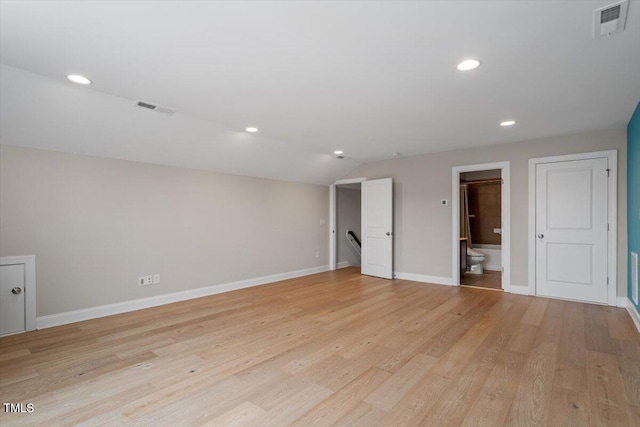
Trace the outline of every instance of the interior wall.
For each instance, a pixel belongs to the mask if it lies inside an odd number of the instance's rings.
[[[361,190],[348,188],[337,186],[336,189],[337,211],[336,215],[337,227],[337,258],[338,262],[347,262],[352,266],[361,266],[361,258],[353,248],[346,238],[346,230],[352,230],[360,240],[361,238]]]
[[[631,300],[631,271],[630,254],[632,251],[640,255],[640,104],[639,102],[627,128],[628,150],[628,232],[629,273],[628,290],[629,299]],[[637,310],[640,311],[640,305],[634,303]]]
[[[390,177],[394,178],[394,270],[399,272],[451,278],[452,270],[452,219],[451,204],[442,207],[439,200],[452,198],[452,167],[503,161],[511,161],[511,285],[528,286],[528,159],[533,158],[616,149],[618,154],[618,295],[627,296],[627,165],[626,128],[615,129],[483,147],[386,160],[360,166],[343,178],[360,177],[371,179]]]
[[[328,217],[328,187],[249,177],[1,145],[0,153],[0,256],[35,254],[37,267],[37,316],[41,316],[299,270],[328,265],[328,229],[319,221]],[[161,284],[141,287],[137,283],[139,275],[161,274]]]

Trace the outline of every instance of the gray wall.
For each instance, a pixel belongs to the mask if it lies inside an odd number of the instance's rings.
[[[360,258],[346,238],[346,230],[352,230],[360,240],[361,238],[361,190],[346,188],[338,186],[336,189],[337,227],[337,258],[338,262],[347,262],[352,266],[360,266],[361,262]]]
[[[626,295],[627,229],[626,210],[626,134],[624,128],[485,147],[394,159],[362,165],[345,177],[364,177],[371,179],[390,177],[394,178],[394,270],[400,272],[437,276],[450,278],[452,270],[452,217],[451,206],[440,206],[440,199],[451,199],[451,183],[452,167],[456,166],[504,161],[511,161],[511,239],[512,285],[526,286],[528,281],[528,159],[533,158],[614,149],[618,149],[618,295]]]
[[[0,147],[0,256],[35,254],[37,265],[37,315],[40,316],[292,271],[328,264],[328,228],[319,221],[328,217],[328,187],[270,180],[47,151],[4,146]],[[136,286],[139,275],[161,273],[161,284],[143,287]]]

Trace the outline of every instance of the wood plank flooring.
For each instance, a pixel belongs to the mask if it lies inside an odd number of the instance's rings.
[[[34,413],[0,413],[0,425],[51,426],[57,425],[162,426],[329,426],[544,426],[640,426],[640,337],[627,313],[622,309],[515,295],[481,289],[439,286],[400,280],[389,281],[360,275],[358,270],[350,268],[267,285],[0,339],[0,398],[3,402],[34,403]]]

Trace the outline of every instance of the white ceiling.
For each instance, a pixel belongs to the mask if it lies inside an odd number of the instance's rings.
[[[611,37],[592,39],[592,11],[612,1],[250,2],[158,1],[118,2],[0,1],[0,143],[12,144],[288,180],[329,184],[361,163],[390,158],[393,151],[407,155],[510,142],[626,125],[640,97],[640,1],[631,1],[626,31]],[[139,99],[179,110],[171,117],[132,106]],[[467,57],[479,57],[484,64],[475,72],[459,73],[455,64]],[[95,82],[90,88],[74,85],[64,78],[69,73],[84,74]],[[511,117],[519,122],[513,128],[499,128],[498,122]],[[242,130],[251,124],[260,128],[259,134],[247,134]],[[330,153],[341,148],[348,159],[338,160]]]

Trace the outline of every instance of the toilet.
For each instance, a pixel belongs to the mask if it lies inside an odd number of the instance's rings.
[[[473,249],[469,248],[467,250],[467,263],[469,266],[469,273],[474,274],[483,274],[483,264],[485,260],[485,254]]]

